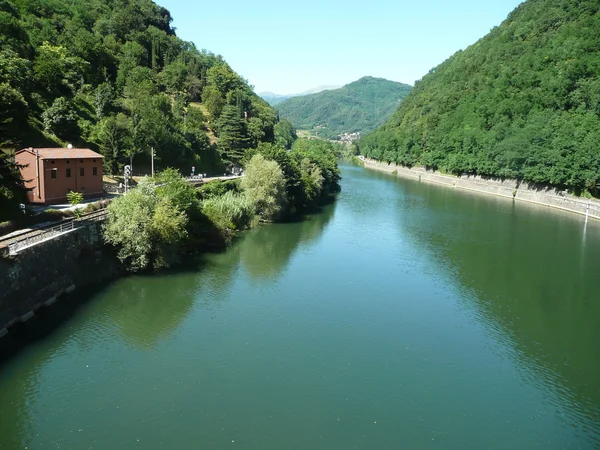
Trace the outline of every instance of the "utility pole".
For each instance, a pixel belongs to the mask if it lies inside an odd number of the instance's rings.
[[[154,174],[154,160],[155,152],[153,147],[151,147],[151,175],[153,178]]]
[[[124,174],[125,190],[125,194],[127,194],[128,190],[128,181],[131,174],[131,167],[130,165],[126,165],[124,168]]]

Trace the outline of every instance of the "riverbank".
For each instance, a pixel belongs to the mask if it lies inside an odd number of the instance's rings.
[[[600,201],[592,199],[582,199],[548,186],[544,186],[512,179],[501,179],[470,175],[454,176],[440,173],[436,171],[427,170],[423,167],[410,168],[363,158],[364,167],[396,175],[402,177],[464,190],[478,192],[527,202],[580,214],[600,220]]]

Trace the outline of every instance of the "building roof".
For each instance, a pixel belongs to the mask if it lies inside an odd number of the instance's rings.
[[[105,158],[100,154],[88,148],[26,148],[15,153],[28,152],[34,154],[38,153],[41,159],[73,159],[96,158]]]

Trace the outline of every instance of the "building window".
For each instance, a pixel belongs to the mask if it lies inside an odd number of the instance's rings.
[[[93,175],[96,176],[98,175],[97,167],[93,167]]]
[[[68,165],[70,162],[70,160],[67,159],[66,162]]]
[[[82,176],[83,178],[85,171],[84,173],[84,168],[82,168],[84,167],[80,168],[80,176]]]
[[[84,160],[80,159],[80,163],[83,163],[83,161]]]
[[[51,179],[56,179],[57,177],[57,170],[51,170]]]
[[[68,168],[66,170],[66,177],[69,178],[71,177],[71,170],[72,169]]]
[[[53,160],[51,160],[51,164],[55,164],[55,161]]]
[[[96,161],[96,159],[93,159],[94,164]]]

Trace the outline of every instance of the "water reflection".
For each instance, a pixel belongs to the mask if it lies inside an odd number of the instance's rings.
[[[334,216],[335,205],[327,205],[320,213],[308,216],[301,222],[260,226],[244,233],[240,238],[227,252],[217,255],[212,255],[207,258],[219,267],[217,271],[211,270],[211,274],[202,281],[210,286],[210,291],[217,291],[224,295],[231,285],[233,280],[241,266],[255,282],[266,282],[277,278],[284,272],[294,254],[300,246],[314,243],[322,234],[324,229]]]
[[[420,205],[408,204],[400,198],[396,203],[401,233],[408,233],[444,267],[446,272],[454,275],[465,289],[463,306],[473,311],[497,338],[510,344],[515,350],[511,357],[517,359],[517,367],[523,368],[522,377],[529,383],[545,385],[551,402],[564,404],[566,399],[571,418],[566,418],[567,423],[594,437],[600,443],[600,392],[598,388],[600,369],[600,311],[595,273],[600,265],[600,252],[593,250],[600,248],[600,223],[584,223],[584,217],[566,215],[557,221],[556,212],[503,200],[459,193],[435,186],[424,187],[407,181],[403,186],[408,198],[413,193],[420,198]]]
[[[285,227],[285,233],[274,230],[270,226],[260,227],[250,231],[244,240],[244,244],[238,247],[240,258],[244,268],[254,280],[268,281],[275,278],[285,270],[292,256],[299,245],[311,243],[319,237],[327,224],[331,221],[334,211],[334,206],[328,206],[321,214],[313,215],[301,222],[290,224],[275,225],[275,227]]]
[[[167,336],[177,328],[191,310],[199,283],[198,273],[183,271],[169,275],[166,281],[164,274],[157,277],[148,276],[131,278],[119,284],[110,294],[115,299],[111,301],[110,307],[103,310],[101,319],[116,326],[120,335],[130,344],[139,349],[147,350],[153,348],[159,341]]]

